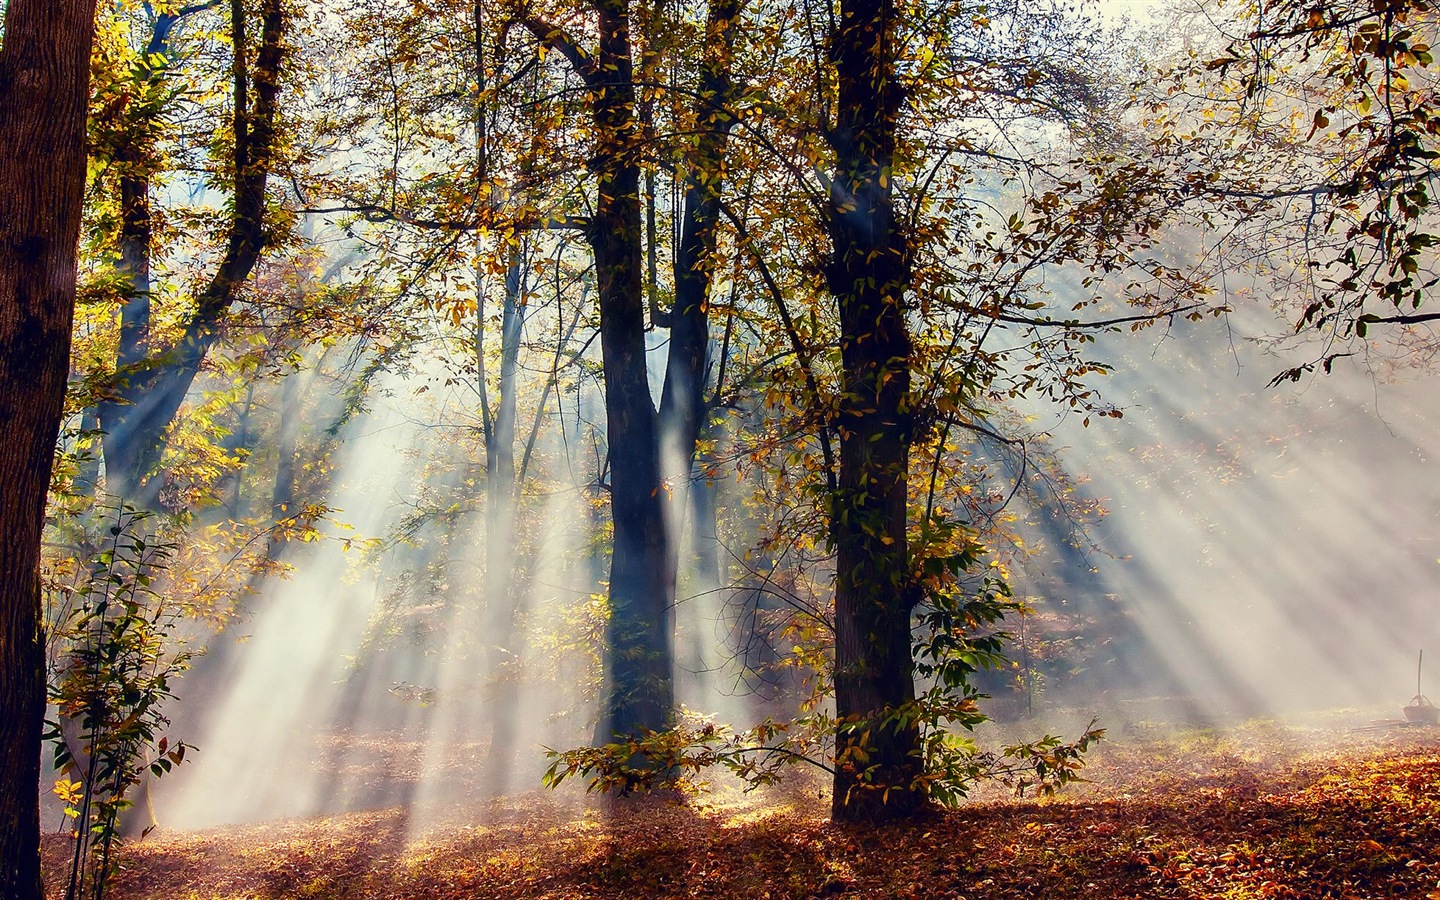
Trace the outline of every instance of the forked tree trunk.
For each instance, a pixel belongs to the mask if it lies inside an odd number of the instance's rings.
[[[131,281],[132,297],[124,309],[116,400],[100,404],[108,492],[144,507],[156,505],[160,479],[153,478],[166,444],[168,430],[212,346],[218,341],[223,320],[258,261],[266,240],[265,196],[267,179],[275,157],[275,125],[286,22],[281,0],[260,0],[260,36],[252,65],[248,55],[247,16],[242,0],[231,0],[233,147],[233,211],[224,253],[208,285],[196,299],[196,309],[175,346],[163,351],[147,343],[149,309],[148,254],[149,225],[148,182],[131,184],[125,197],[122,267]]]
[[[85,167],[85,121],[95,6],[93,0],[10,0],[5,11],[4,42],[0,46],[0,432],[5,438],[0,444],[0,896],[12,900],[38,900],[43,896],[39,865],[39,817],[40,737],[46,699],[38,574],[45,501],[61,416],[67,372],[76,285],[76,254]]]
[[[922,773],[917,730],[894,721],[894,711],[915,698],[910,623],[914,599],[910,584],[906,530],[908,458],[912,439],[908,411],[911,348],[903,302],[909,279],[906,238],[896,220],[891,181],[900,93],[895,77],[895,11],[893,0],[841,0],[839,23],[831,38],[838,86],[836,123],[829,137],[837,160],[830,191],[829,222],[832,252],[826,276],[838,309],[841,329],[842,391],[836,424],[840,435],[838,482],[831,512],[832,533],[837,552],[835,684],[837,716],[841,722],[831,812],[836,821],[874,821],[906,816],[924,799],[915,779]]]
[[[630,738],[668,727],[674,712],[672,603],[675,587],[675,560],[664,518],[665,491],[661,475],[661,420],[684,469],[679,475],[688,476],[701,417],[708,334],[708,293],[713,267],[719,179],[730,119],[723,105],[728,96],[733,23],[742,3],[724,0],[712,8],[696,119],[702,133],[687,191],[687,214],[676,266],[676,302],[673,314],[671,356],[659,414],[651,399],[646,360],[638,122],[628,0],[591,0],[597,15],[598,42],[593,56],[580,48],[562,29],[532,18],[524,23],[537,39],[562,53],[588,85],[596,143],[589,167],[599,183],[588,235],[597,274],[610,467],[610,498],[614,529],[605,648],[607,685],[596,733],[596,742]]]
[[[671,337],[660,407],[660,430],[665,444],[662,459],[671,468],[666,473],[671,488],[673,533],[679,534],[687,489],[696,502],[695,516],[703,513],[699,486],[690,491],[697,443],[708,412],[705,395],[710,343],[710,311],[728,136],[736,120],[729,107],[734,92],[732,74],[736,21],[746,0],[713,0],[709,7],[694,109],[695,147],[686,160],[684,203],[674,268],[675,303],[668,319]],[[667,550],[668,591],[674,597],[679,540],[672,540]]]
[[[599,37],[592,80],[596,148],[590,165],[598,183],[596,204],[588,235],[595,259],[599,299],[601,352],[605,381],[608,444],[611,473],[610,494],[614,533],[609,590],[610,610],[605,636],[609,671],[596,738],[629,737],[668,726],[674,705],[669,594],[666,588],[666,533],[663,517],[657,416],[651,397],[647,370],[642,278],[638,140],[627,0],[595,0]]]

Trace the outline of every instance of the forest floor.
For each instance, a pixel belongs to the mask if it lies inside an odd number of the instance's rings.
[[[471,823],[436,827],[416,838],[401,808],[186,833],[158,831],[124,847],[112,900],[268,900],[272,898],[424,898],[775,898],[1088,898],[1440,898],[1440,727],[1349,730],[1254,723],[1234,730],[1152,733],[1144,727],[1114,736],[1091,754],[1086,774],[1093,781],[1050,800],[985,799],[888,829],[831,825],[813,790],[786,798],[715,794],[681,803],[655,798],[581,810],[543,793],[503,807],[476,808]],[[69,838],[46,836],[47,873],[61,872]]]

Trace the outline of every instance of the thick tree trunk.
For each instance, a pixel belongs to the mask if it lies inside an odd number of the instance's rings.
[[[10,0],[5,11],[4,42],[0,46],[0,435],[0,604],[0,896],[12,900],[38,900],[43,896],[39,866],[39,819],[40,735],[46,700],[38,571],[45,501],[61,416],[67,372],[76,283],[76,253],[85,167],[85,121],[95,6],[93,0]]]
[[[637,134],[628,6],[625,0],[596,0],[599,38],[592,83],[597,145],[590,165],[598,181],[595,210],[588,235],[595,258],[599,296],[601,349],[605,383],[614,536],[609,587],[610,615],[606,627],[607,685],[596,736],[601,741],[634,736],[669,725],[674,705],[669,592],[666,587],[666,532],[663,517],[657,417],[651,397],[646,361]]]
[[[829,224],[833,253],[826,275],[841,321],[842,393],[836,424],[840,435],[838,483],[831,512],[837,558],[835,691],[837,716],[842,722],[831,811],[836,820],[873,821],[908,815],[924,798],[915,781],[922,769],[916,728],[895,722],[894,711],[914,699],[910,617],[913,606],[906,535],[908,461],[911,439],[908,410],[911,346],[902,302],[909,280],[906,240],[895,219],[891,182],[900,94],[895,77],[895,12],[892,0],[842,0],[839,23],[832,37],[838,87],[836,124],[829,137],[837,159],[831,186]]]

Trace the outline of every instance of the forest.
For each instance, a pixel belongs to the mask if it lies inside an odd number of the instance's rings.
[[[430,897],[1440,897],[1440,710],[1425,696],[1427,648],[1440,654],[1433,378],[1440,351],[1428,294],[1440,275],[1429,203],[1440,145],[1439,11],[1430,0],[393,0],[0,0],[0,899]]]

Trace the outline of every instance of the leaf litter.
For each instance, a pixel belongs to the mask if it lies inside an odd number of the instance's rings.
[[[1051,800],[1011,799],[990,793],[957,809],[931,812],[910,823],[872,827],[832,825],[813,785],[758,797],[726,791],[691,798],[649,797],[578,809],[568,798],[542,792],[463,811],[472,818],[437,826],[416,838],[403,807],[187,833],[163,830],[123,847],[113,900],[270,900],[274,898],[437,900],[579,900],[583,898],[953,898],[959,900],[1102,898],[1421,898],[1440,900],[1440,728],[1410,728],[1351,733],[1258,723],[1227,731],[1130,729],[1092,753],[1086,775],[1093,781]],[[68,848],[64,834],[45,837],[47,872],[58,873]],[[62,879],[50,877],[50,897],[58,898]]]

